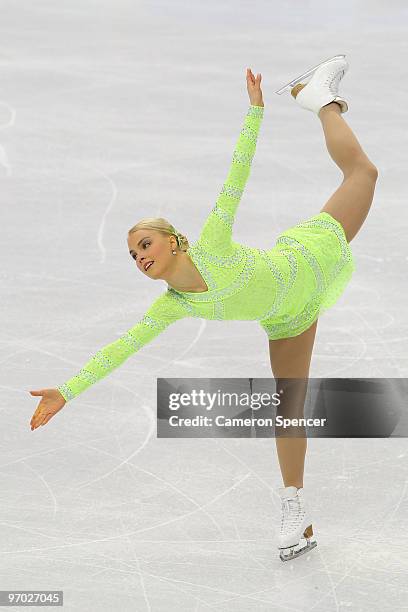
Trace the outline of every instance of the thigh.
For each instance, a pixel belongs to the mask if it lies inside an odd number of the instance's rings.
[[[318,319],[306,330],[297,336],[293,337],[274,340],[269,340],[269,349],[271,366],[273,374],[275,378],[299,378],[308,377],[313,347],[316,334]]]
[[[344,178],[343,182],[326,203],[320,212],[327,212],[340,222],[344,229],[348,243],[355,237],[363,224],[369,212],[373,199],[377,177],[377,172],[375,168],[368,167],[362,167],[355,170]]]

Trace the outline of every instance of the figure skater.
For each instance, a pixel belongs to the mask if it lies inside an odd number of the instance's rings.
[[[64,405],[111,372],[174,322],[185,317],[225,320],[257,320],[268,336],[271,369],[278,386],[287,378],[307,382],[318,319],[321,313],[334,304],[345,288],[356,266],[349,244],[364,223],[372,202],[378,173],[342,116],[349,109],[346,101],[338,95],[338,84],[349,68],[344,56],[340,55],[324,62],[288,84],[294,99],[299,106],[316,114],[322,125],[328,152],[343,174],[342,183],[317,214],[284,231],[270,250],[263,250],[238,243],[231,238],[234,217],[248,178],[264,109],[260,73],[255,78],[251,70],[247,69],[246,80],[250,103],[235,149],[227,178],[196,242],[190,246],[186,237],[164,218],[144,218],[129,230],[127,239],[129,252],[140,272],[153,280],[165,280],[168,287],[152,304],[138,323],[115,341],[99,350],[77,374],[56,388],[30,391],[33,396],[41,396],[41,400],[31,419],[31,430],[47,423]],[[279,539],[280,559],[291,559],[314,546],[311,520],[305,503],[303,485],[306,436],[275,436],[278,457],[284,485],[279,491],[282,503],[282,521]],[[304,399],[306,384],[296,387],[298,406]],[[307,546],[300,548],[301,537],[306,538]]]

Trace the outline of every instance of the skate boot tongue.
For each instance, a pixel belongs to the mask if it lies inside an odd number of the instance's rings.
[[[287,499],[294,498],[297,494],[297,487],[293,486],[288,486],[290,487],[284,487],[279,489],[278,491],[280,496],[283,501],[283,499]]]

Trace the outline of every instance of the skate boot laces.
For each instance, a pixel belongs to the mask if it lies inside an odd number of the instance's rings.
[[[333,71],[328,74],[326,78],[321,84],[327,87],[334,96],[337,96],[338,92],[338,88],[340,80],[342,79],[346,71],[345,69],[339,71],[337,70]]]
[[[302,522],[305,515],[305,511],[301,502],[298,496],[292,498],[282,499],[282,504],[281,534],[285,534],[292,531],[297,529],[300,523]]]

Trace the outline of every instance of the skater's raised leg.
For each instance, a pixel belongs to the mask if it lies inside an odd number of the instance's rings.
[[[334,161],[343,173],[344,177],[343,182],[326,203],[320,212],[327,212],[340,222],[344,229],[348,243],[355,237],[365,220],[372,204],[378,174],[378,170],[366,155],[354,134],[342,116],[340,107],[335,101],[320,109],[318,116],[322,124],[328,152]]]

